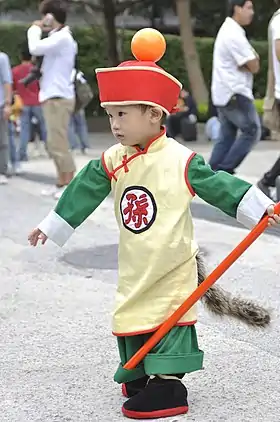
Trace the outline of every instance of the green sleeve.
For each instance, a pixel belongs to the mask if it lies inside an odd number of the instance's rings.
[[[68,186],[60,199],[54,211],[74,229],[78,227],[101,203],[108,195],[111,190],[111,183],[103,167],[101,160],[91,160],[77,175]]]
[[[230,216],[236,218],[238,206],[246,193],[252,186],[251,184],[227,173],[222,171],[214,172],[209,165],[205,163],[203,157],[197,154],[192,159],[189,164],[188,171],[188,180],[195,193],[206,202],[218,208]]]

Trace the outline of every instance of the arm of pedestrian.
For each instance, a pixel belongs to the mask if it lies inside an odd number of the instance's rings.
[[[261,219],[269,208],[271,214],[271,208],[276,204],[256,187],[245,181],[223,171],[213,171],[209,165],[205,163],[203,157],[197,154],[193,157],[188,166],[187,172],[189,184],[197,195],[206,202],[214,206],[235,219],[247,228],[252,229]],[[273,218],[275,222],[270,221],[270,224],[278,224],[278,218]]]
[[[12,112],[12,105],[11,107],[12,99],[12,84],[6,83],[4,85],[5,101],[3,113],[6,120],[8,120]]]
[[[192,95],[190,94],[189,94],[185,101],[188,108],[189,112],[190,115],[194,115],[197,116],[198,114],[197,105]]]
[[[37,56],[41,56],[45,55],[48,51],[58,51],[60,48],[64,40],[63,36],[60,31],[56,32],[52,36],[45,38],[41,39],[42,34],[42,30],[40,26],[36,25],[32,25],[29,29],[27,33],[28,43],[30,54]]]
[[[280,14],[277,14],[273,19],[271,23],[271,34],[272,40],[274,43],[276,56],[279,62],[280,60]]]
[[[230,53],[233,57],[236,63],[238,68],[249,71],[252,73],[257,73],[259,70],[259,57],[258,55],[245,36],[236,36],[231,39],[228,46]]]
[[[38,226],[37,228],[30,233],[29,238],[31,245],[36,246],[38,242],[40,234],[44,234],[43,241],[45,236],[61,247],[64,245],[74,232],[76,228],[80,226],[101,203],[107,197],[111,190],[111,182],[104,168],[101,160],[91,160],[78,174],[71,182],[66,189],[60,199],[57,205]]]
[[[240,68],[242,69],[251,72],[253,74],[257,74],[259,72],[260,68],[260,63],[258,58],[256,58],[254,59],[249,61],[245,63],[245,65]]]
[[[9,118],[11,113],[12,95],[12,72],[9,59],[6,53],[1,53],[0,58],[0,77],[2,81],[4,90],[4,118],[7,119]]]
[[[0,58],[0,67],[1,79],[2,83],[11,85],[13,80],[12,75],[12,71],[10,63],[9,58],[6,53],[1,53]],[[11,98],[8,99],[11,100]]]
[[[275,50],[276,56],[279,62],[280,60],[280,39],[276,39],[278,40],[275,40]]]

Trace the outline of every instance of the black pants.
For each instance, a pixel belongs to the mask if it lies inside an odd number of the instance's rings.
[[[181,122],[183,118],[188,118],[188,114],[184,112],[178,112],[175,114],[169,115],[166,122],[167,134],[168,137],[175,138],[180,134],[181,134]]]
[[[262,181],[265,185],[273,187],[275,187],[275,182],[277,177],[280,176],[280,155],[278,158],[271,169],[266,173],[264,175]]]
[[[190,121],[188,113],[184,112],[176,112],[178,113],[168,116],[166,123],[167,136],[176,139],[177,135],[181,135],[184,141],[195,141],[197,137],[196,128],[196,123],[193,123]]]

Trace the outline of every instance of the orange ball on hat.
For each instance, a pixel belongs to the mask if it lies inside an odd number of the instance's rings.
[[[133,37],[131,43],[131,50],[135,58],[140,61],[151,61],[156,62],[160,60],[163,56],[166,50],[166,42],[164,37],[158,30],[151,28],[145,28],[138,31]]]
[[[136,60],[131,60],[120,63],[117,67],[96,69],[97,80],[98,84],[101,107],[105,107],[111,105],[126,105],[143,104],[160,107],[165,114],[167,115],[173,112],[177,103],[182,85],[176,78],[155,63],[160,60],[166,51],[166,42],[164,37],[158,30],[151,28],[145,28],[136,32],[131,41],[131,50]]]

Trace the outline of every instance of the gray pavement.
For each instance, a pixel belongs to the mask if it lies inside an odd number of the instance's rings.
[[[40,197],[40,190],[53,181],[53,164],[44,158],[26,163],[24,176],[11,179],[10,186],[0,186],[0,422],[86,422],[90,421],[109,422],[125,421],[120,412],[123,401],[119,386],[112,380],[118,361],[115,338],[111,335],[110,318],[117,281],[117,252],[118,230],[114,219],[112,197],[107,198],[99,208],[77,231],[62,250],[50,242],[43,247],[32,248],[27,245],[27,234],[46,214],[54,205],[53,199]],[[201,307],[197,328],[201,347],[205,353],[204,370],[185,377],[185,383],[189,390],[190,410],[188,416],[170,418],[169,421],[224,422],[280,422],[280,370],[280,330],[279,326],[280,302],[279,274],[280,270],[279,233],[264,234],[220,280],[221,285],[233,293],[252,298],[272,310],[273,320],[271,327],[265,331],[249,329],[240,323],[214,318]],[[200,245],[206,252],[209,270],[213,269],[248,232],[197,198],[193,205],[196,235]],[[263,141],[241,166],[239,175],[254,183],[276,158],[280,145]],[[81,168],[91,157],[97,157],[113,140],[106,134],[92,135],[92,151],[90,157],[76,157]],[[189,145],[208,158],[210,145],[200,142]]]

